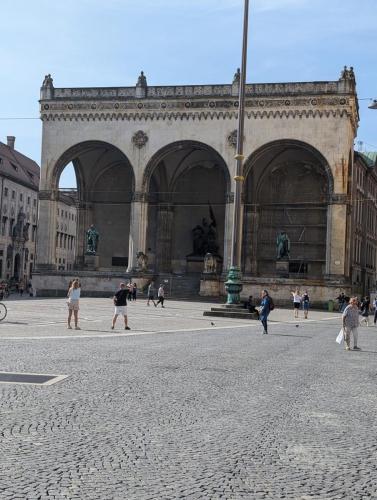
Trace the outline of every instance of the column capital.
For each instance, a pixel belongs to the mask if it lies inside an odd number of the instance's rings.
[[[148,193],[141,191],[134,191],[132,194],[132,202],[147,202],[148,200]]]
[[[330,200],[330,204],[338,205],[342,205],[347,203],[349,200],[348,195],[343,193],[332,193]]]
[[[226,202],[227,204],[234,203],[234,192],[227,192],[226,195]]]

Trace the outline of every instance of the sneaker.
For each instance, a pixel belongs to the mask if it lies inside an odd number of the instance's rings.
[[[130,330],[130,327],[126,326],[125,329],[126,330]]]
[[[348,346],[346,346],[345,349],[346,351],[350,351],[350,347]]]
[[[357,351],[361,351],[361,348],[357,346],[355,346],[354,345],[353,350]]]
[[[76,325],[75,330],[81,330],[81,329],[78,325],[77,327]]]
[[[111,330],[114,330],[114,326],[111,326]]]
[[[73,328],[69,325],[68,324],[67,329],[71,329]]]
[[[269,333],[265,330],[264,329],[263,334],[267,334]]]

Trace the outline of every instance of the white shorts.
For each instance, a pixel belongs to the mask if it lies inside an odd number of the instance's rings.
[[[115,306],[115,309],[114,314],[119,315],[127,315],[127,306]]]

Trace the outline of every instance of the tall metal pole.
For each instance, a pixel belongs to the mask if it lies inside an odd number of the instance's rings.
[[[239,92],[238,121],[237,148],[235,157],[236,163],[235,174],[234,178],[235,182],[234,205],[233,216],[231,260],[231,265],[228,276],[228,280],[225,284],[228,293],[227,304],[238,304],[240,301],[240,293],[242,289],[241,274],[242,225],[242,207],[241,203],[243,182],[244,181],[243,172],[243,163],[244,157],[243,153],[244,131],[245,86],[246,82],[247,49],[248,41],[248,22],[249,0],[244,0],[243,36],[242,53],[242,57],[240,73]]]

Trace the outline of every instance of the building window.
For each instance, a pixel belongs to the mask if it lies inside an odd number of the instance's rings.
[[[33,199],[33,206],[36,207],[37,201],[36,199]]]
[[[12,190],[12,197],[13,201],[15,198],[15,194],[16,194],[14,190]]]
[[[23,200],[23,195],[21,192],[19,195],[19,201],[22,202]]]
[[[13,234],[13,227],[15,220],[16,219],[10,219],[9,230],[9,236],[12,236]]]
[[[1,232],[2,236],[5,236],[6,232],[7,217],[4,217],[3,215],[2,219],[2,223]]]
[[[8,197],[8,189],[6,186],[4,189],[4,197]]]
[[[30,196],[28,196],[27,199],[27,204],[30,205]]]

